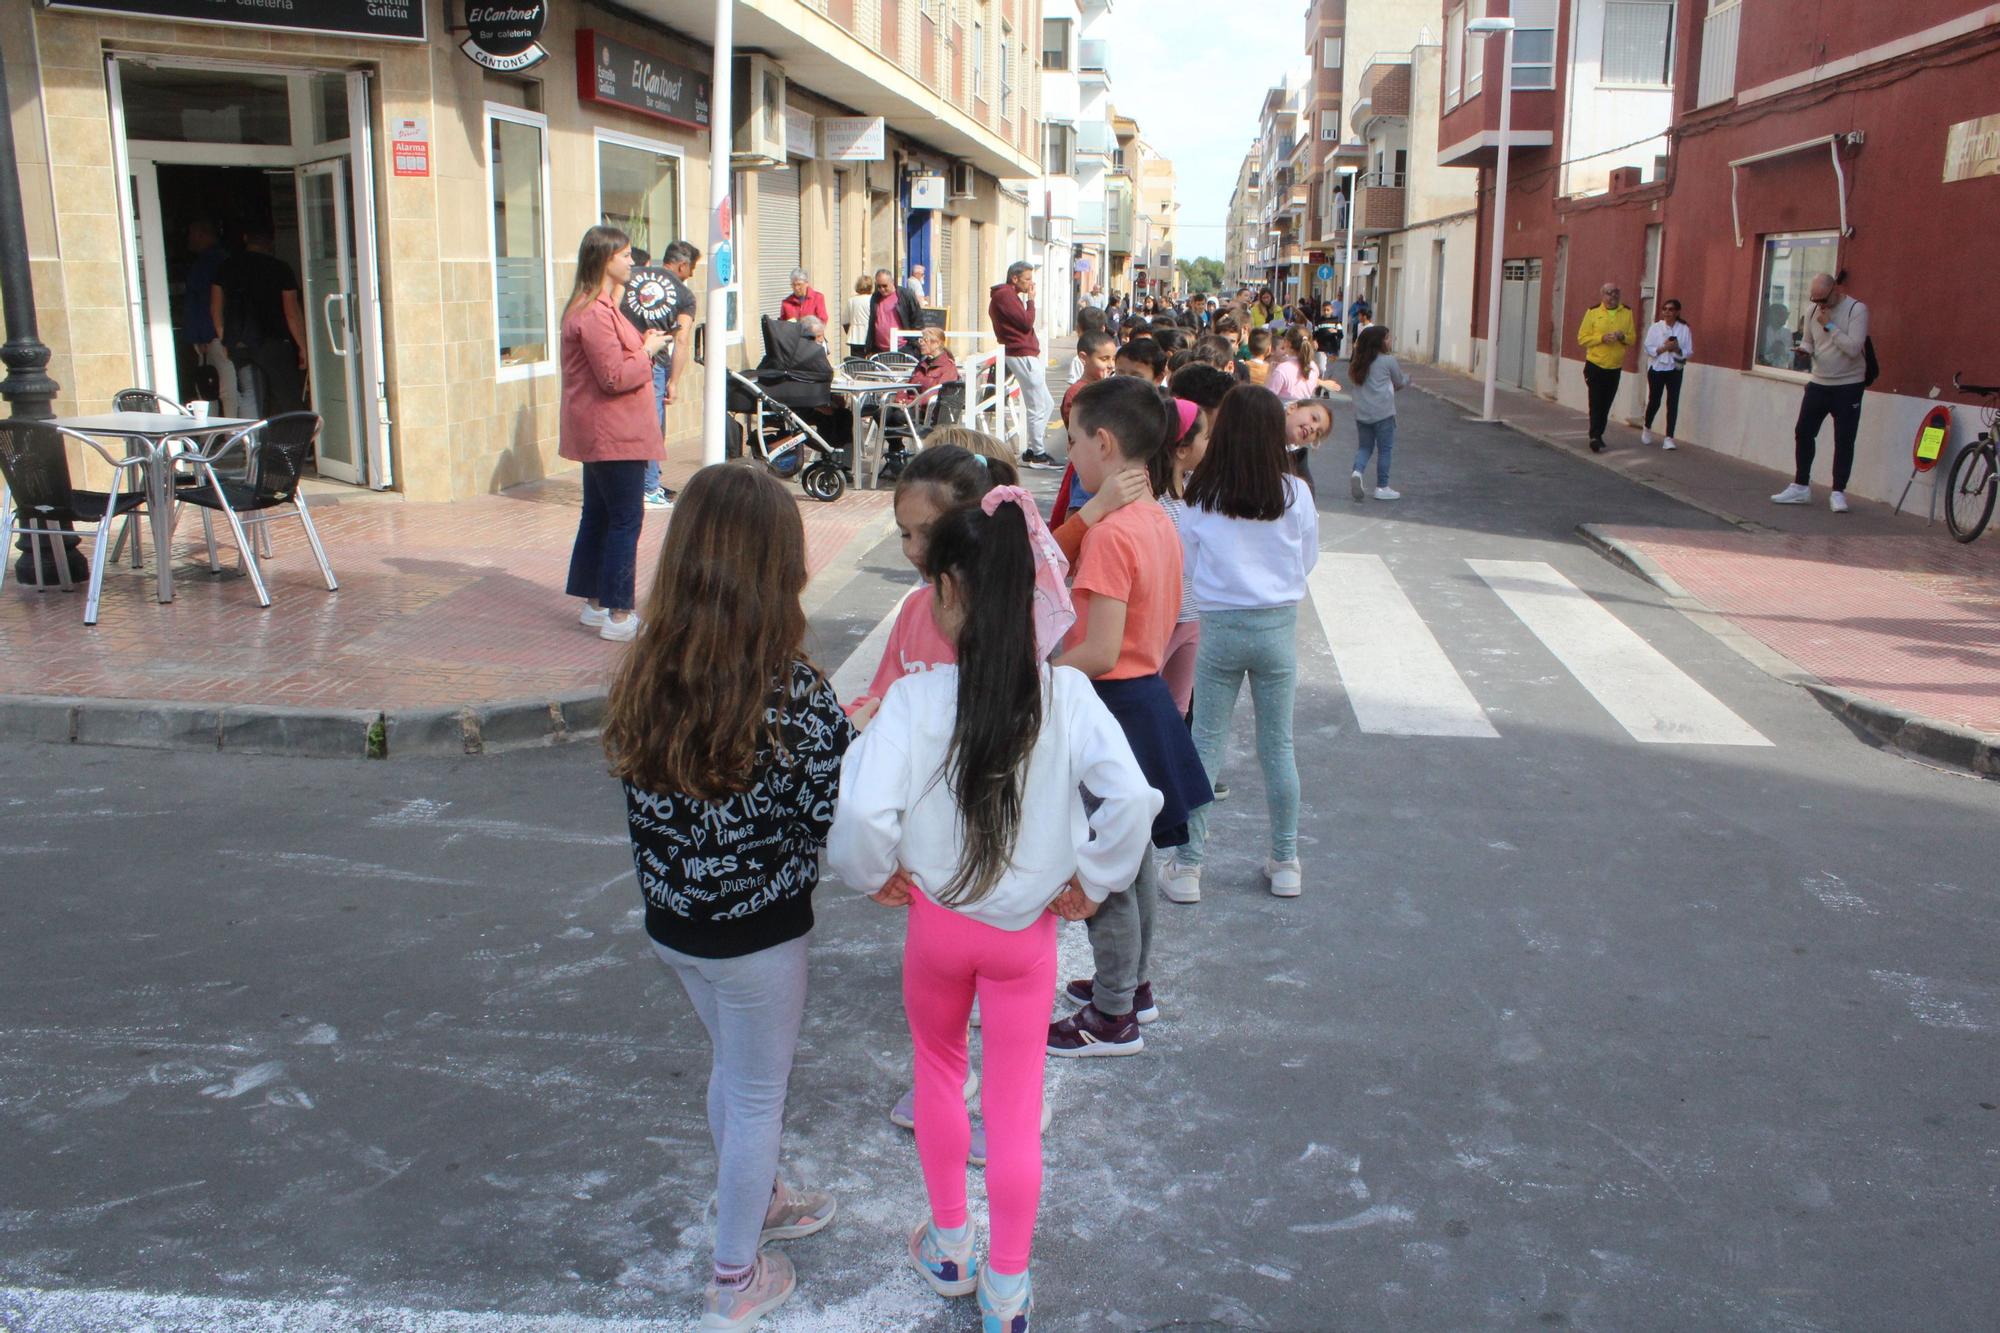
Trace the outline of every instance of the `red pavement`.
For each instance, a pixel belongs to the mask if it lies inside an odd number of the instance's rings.
[[[133,699],[337,709],[393,710],[561,697],[602,686],[618,649],[575,624],[579,603],[561,593],[580,503],[580,485],[572,476],[452,504],[421,504],[320,486],[308,497],[341,590],[328,594],[296,522],[273,525],[274,558],[263,566],[274,604],[260,609],[225,540],[222,579],[207,573],[197,518],[184,515],[176,543],[176,600],[163,606],[152,599],[153,578],[124,564],[108,570],[98,625],[82,625],[83,595],[18,587],[10,574],[0,598],[0,695]],[[888,518],[890,492],[851,492],[831,505],[799,499],[814,575]],[[648,511],[640,553],[641,597],[665,530],[668,513]]]

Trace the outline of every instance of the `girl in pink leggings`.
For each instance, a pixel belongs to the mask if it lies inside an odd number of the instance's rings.
[[[1147,784],[1121,729],[1080,672],[1046,666],[1037,650],[1037,625],[1071,616],[1060,555],[1026,492],[1006,486],[988,493],[980,507],[951,510],[932,526],[926,561],[937,628],[956,648],[957,663],[897,680],[847,756],[826,860],[847,884],[877,888],[875,901],[910,911],[904,951],[904,997],[916,1058],[916,1136],[931,1214],[911,1232],[908,1251],[917,1270],[942,1296],[978,1295],[985,1333],[1029,1333],[1033,1300],[1028,1271],[1042,1179],[1040,1123],[1047,1030],[1055,983],[1057,918],[1080,920],[1135,880],[1161,798]],[[983,1014],[981,1103],[987,1129],[990,1232],[986,1262],[977,1263],[966,1186],[970,1124],[960,1091],[968,1065],[966,1022],[975,997]],[[1100,802],[1086,814],[1079,785]]]

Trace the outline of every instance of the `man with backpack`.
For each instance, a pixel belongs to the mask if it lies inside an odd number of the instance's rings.
[[[1845,491],[1851,472],[1865,387],[1874,380],[1868,307],[1843,291],[1841,280],[1822,272],[1813,278],[1809,290],[1810,302],[1796,348],[1809,357],[1811,370],[1795,428],[1795,475],[1793,483],[1770,498],[1778,504],[1806,504],[1811,501],[1810,478],[1819,433],[1829,414],[1834,421],[1834,452],[1830,506],[1834,513],[1849,512]]]

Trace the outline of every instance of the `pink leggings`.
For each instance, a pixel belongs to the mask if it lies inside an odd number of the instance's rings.
[[[1191,703],[1195,674],[1195,665],[1201,630],[1200,620],[1177,623],[1166,646],[1161,673],[1167,684],[1179,715],[1186,717]]]
[[[1022,931],[1004,931],[937,904],[920,892],[913,896],[905,942],[903,990],[915,1055],[915,1137],[934,1224],[953,1228],[967,1224],[967,1172],[970,1126],[962,1091],[968,1067],[967,1023],[976,991],[982,1014],[982,1078],[980,1095],[988,1141],[986,1180],[990,1214],[989,1264],[996,1273],[1013,1274],[1027,1271],[1042,1182],[1041,1114],[1047,1035],[1055,987],[1058,919],[1047,912]]]

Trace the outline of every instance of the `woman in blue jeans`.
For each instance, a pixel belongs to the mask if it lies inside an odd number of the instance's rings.
[[[1376,483],[1373,498],[1387,502],[1401,498],[1388,484],[1397,423],[1395,394],[1408,386],[1409,380],[1390,350],[1390,333],[1385,325],[1370,325],[1359,334],[1348,368],[1357,423],[1358,448],[1349,482],[1352,499],[1362,501],[1366,493],[1365,474],[1371,454],[1375,460]]]
[[[1260,386],[1240,385],[1226,394],[1213,422],[1207,454],[1187,486],[1180,527],[1186,568],[1201,615],[1202,633],[1195,666],[1193,728],[1195,745],[1211,781],[1220,770],[1236,699],[1247,677],[1256,719],[1256,746],[1266,788],[1270,827],[1270,852],[1262,871],[1272,894],[1294,898],[1303,886],[1297,839],[1300,788],[1293,746],[1297,605],[1307,593],[1306,579],[1318,556],[1318,518],[1311,490],[1286,466],[1286,411],[1278,396]],[[1208,806],[1190,814],[1188,841],[1161,872],[1162,891],[1174,903],[1199,902]]]

